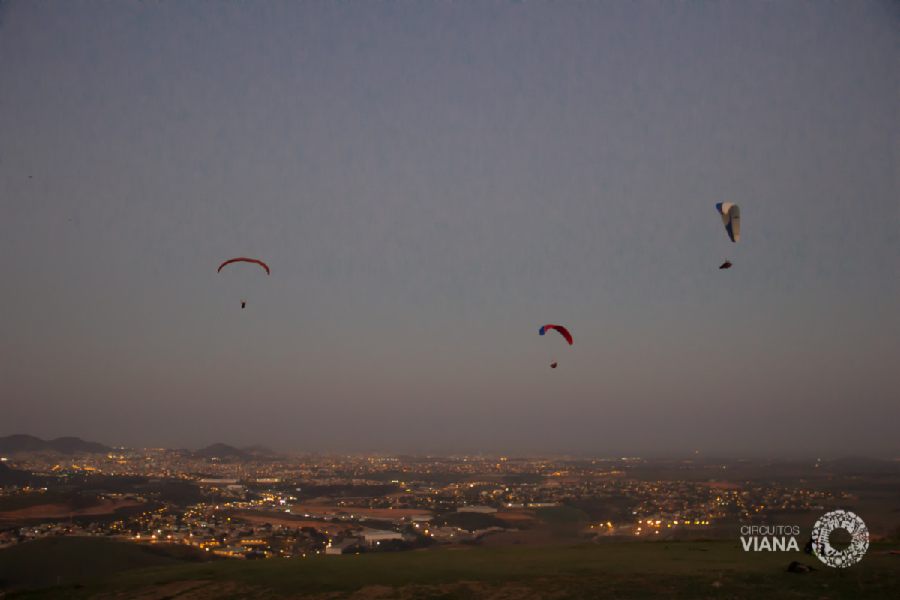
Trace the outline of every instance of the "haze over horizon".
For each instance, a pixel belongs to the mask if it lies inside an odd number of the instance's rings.
[[[900,9],[891,2],[481,4],[195,3],[36,3],[14,0],[0,3],[0,397],[0,436],[23,432],[46,439],[70,435],[111,445],[199,448],[215,442],[317,452],[576,454],[595,456],[899,457],[900,331],[898,121]],[[714,206],[731,201],[742,207],[741,241],[730,243]],[[547,322],[567,325],[575,344],[537,332]],[[218,265],[237,255],[263,259],[272,275],[251,264]]]
[[[214,449],[224,451],[235,450],[241,452],[256,451],[287,455],[360,456],[388,458],[410,456],[414,457],[478,459],[502,458],[506,459],[529,458],[569,458],[573,460],[651,461],[685,460],[699,464],[722,461],[747,461],[751,463],[761,460],[781,462],[870,460],[889,463],[900,460],[896,457],[876,457],[860,455],[803,455],[741,454],[707,455],[698,452],[621,456],[613,454],[593,454],[589,452],[554,452],[544,453],[524,451],[520,452],[484,452],[480,451],[464,452],[435,452],[384,451],[373,449],[350,451],[338,449],[320,450],[300,450],[257,443],[238,445],[217,441],[201,446],[190,444],[174,446],[148,446],[121,444],[104,444],[95,440],[85,440],[76,436],[62,436],[53,440],[42,440],[46,442],[67,441],[65,453],[71,453],[73,446],[98,443],[113,449],[127,449],[131,450],[150,449],[196,452]],[[20,433],[0,437],[1,442],[8,453],[8,437],[20,435],[38,437]]]

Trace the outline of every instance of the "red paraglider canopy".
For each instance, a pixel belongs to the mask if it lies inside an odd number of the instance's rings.
[[[557,362],[554,362],[549,366],[554,369],[557,368]]]
[[[249,258],[237,257],[226,261],[220,265],[217,271],[218,273],[225,266],[231,263],[238,262],[247,262],[259,264],[261,266],[266,270],[267,274],[271,274],[269,268],[266,264],[259,260]]]
[[[560,325],[549,324],[540,328],[539,334],[544,335],[547,330],[554,329],[558,331],[567,341],[571,345],[573,344],[573,340],[572,336],[569,332],[565,327]]]

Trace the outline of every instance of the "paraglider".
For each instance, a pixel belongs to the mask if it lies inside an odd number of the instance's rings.
[[[554,329],[562,335],[568,343],[569,345],[573,345],[573,340],[572,336],[568,330],[564,327],[560,325],[549,324],[541,327],[539,331],[539,335],[543,336],[548,330]],[[557,362],[553,361],[549,366],[554,369],[557,368]]]
[[[567,341],[569,345],[573,345],[573,340],[572,336],[566,328],[560,325],[548,324],[549,325],[542,326],[539,331],[539,335],[543,336],[548,330],[554,329],[558,331]]]
[[[737,243],[740,239],[740,210],[738,205],[731,203],[718,203],[716,207],[725,226],[729,238],[733,243]],[[731,260],[726,260],[718,269],[729,269],[732,265]]]
[[[257,264],[264,268],[267,274],[270,274],[270,270],[268,266],[263,262],[259,260],[250,258],[240,257],[230,259],[222,263],[219,267],[216,273],[221,272],[222,268],[229,264],[237,262],[245,262]],[[246,302],[243,298],[241,301],[241,309],[244,309],[246,306]]]
[[[223,267],[231,263],[238,262],[246,262],[258,264],[262,266],[266,270],[267,274],[270,274],[270,269],[266,264],[259,260],[248,258],[240,257],[230,259],[221,264],[218,269],[217,272],[221,271]]]
[[[731,203],[719,203],[715,206],[719,212],[729,237],[733,243],[737,243],[740,239],[740,210],[738,205]]]

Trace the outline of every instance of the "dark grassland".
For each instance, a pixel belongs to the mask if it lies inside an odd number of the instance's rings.
[[[144,552],[137,545],[112,543],[92,560],[108,563],[105,572],[87,572],[77,588],[72,583],[48,589],[7,595],[16,598],[123,599],[127,598],[200,600],[219,598],[340,598],[453,599],[502,598],[506,600],[547,598],[562,599],[615,598],[892,598],[900,597],[900,556],[877,554],[898,544],[874,544],[862,562],[847,569],[831,569],[803,552],[745,552],[738,541],[716,542],[646,542],[523,548],[485,548],[247,561],[233,560],[199,564],[176,563],[174,559],[155,556],[140,558],[161,566],[129,571],[140,562],[127,552]],[[32,546],[31,555],[17,557],[18,565],[28,560],[45,567],[61,557],[52,555],[53,548],[35,543],[22,545],[22,549]],[[793,559],[817,568],[813,573],[796,574],[785,571]],[[0,554],[4,572],[8,556]]]
[[[149,552],[147,548],[135,544],[115,542],[102,538],[72,537],[51,537],[21,544],[0,550],[0,589],[14,589],[24,586],[36,588],[54,585],[58,582],[62,584],[72,584],[80,582],[87,578],[93,579],[110,576],[124,571],[152,566],[177,565],[181,561]]]

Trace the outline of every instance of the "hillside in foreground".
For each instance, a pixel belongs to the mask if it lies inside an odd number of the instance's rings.
[[[126,571],[154,566],[174,565],[181,564],[180,560],[166,555],[158,549],[131,543],[115,542],[105,538],[79,537],[66,537],[61,536],[41,539],[7,548],[0,549],[0,590],[14,590],[24,588],[36,589],[57,584],[76,584],[86,579],[94,579],[111,576]]]
[[[889,547],[873,546],[863,562],[843,570],[828,568],[802,552],[745,552],[737,542],[650,542],[531,548],[484,548],[302,558],[186,564],[128,571],[103,579],[8,596],[16,598],[62,598],[112,600],[131,598],[177,598],[181,600],[211,600],[217,598],[283,598],[324,600],[378,598],[414,599],[423,598],[459,599],[490,598],[509,600],[546,598],[565,599],[678,597],[683,598],[895,598],[900,585],[900,555],[877,554]],[[786,568],[793,559],[816,567],[816,571],[803,574],[789,573]]]

